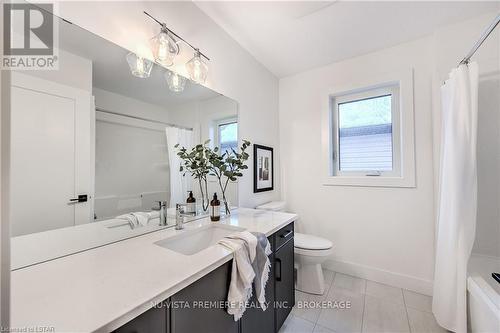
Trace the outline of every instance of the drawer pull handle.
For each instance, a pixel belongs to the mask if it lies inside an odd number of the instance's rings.
[[[286,234],[284,234],[280,235],[281,238],[288,238],[289,236],[293,234],[293,230],[288,231]]]
[[[277,270],[279,273],[279,275],[275,273],[276,275],[276,281],[279,282],[282,280],[281,275],[281,259],[277,258],[275,258],[275,260],[276,264],[279,264],[279,269]],[[276,265],[276,269],[278,268],[278,265]]]

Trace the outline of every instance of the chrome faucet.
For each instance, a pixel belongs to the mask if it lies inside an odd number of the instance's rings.
[[[183,203],[181,204],[176,204],[176,224],[175,229],[178,230],[184,229],[183,222],[184,224],[184,217],[189,216],[195,216],[196,214],[197,213],[193,212],[186,213],[187,204]]]

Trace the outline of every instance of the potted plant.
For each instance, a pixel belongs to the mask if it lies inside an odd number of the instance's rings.
[[[179,149],[177,155],[182,159],[180,170],[185,176],[188,171],[193,177],[198,180],[203,203],[203,209],[206,211],[209,205],[207,181],[207,174],[216,177],[221,191],[226,214],[230,214],[230,211],[226,196],[227,187],[230,181],[234,181],[243,176],[242,171],[249,168],[245,163],[248,159],[249,155],[245,150],[252,144],[248,141],[244,140],[238,152],[233,149],[226,151],[221,154],[218,146],[212,149],[208,146],[209,139],[202,144],[198,144],[189,151],[184,147],[178,148],[179,144],[174,146]]]
[[[217,146],[212,150],[207,147],[205,153],[209,163],[210,175],[214,176],[217,178],[219,186],[221,190],[223,200],[226,214],[230,214],[230,211],[226,197],[226,190],[230,181],[236,181],[238,178],[243,176],[242,170],[249,169],[245,162],[250,157],[246,150],[251,144],[248,140],[244,140],[240,148],[240,152],[236,152],[233,148],[229,153],[229,150],[219,155],[219,149]]]

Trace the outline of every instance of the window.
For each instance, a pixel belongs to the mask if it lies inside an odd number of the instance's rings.
[[[238,125],[237,121],[222,121],[217,125],[217,129],[218,145],[220,148],[220,153],[222,154],[226,152],[232,153],[232,150],[238,151]]]
[[[321,157],[324,181],[323,185],[345,186],[416,187],[413,91],[413,69],[379,73],[375,76],[368,72],[357,83],[355,78],[347,78],[344,84],[325,91],[323,108],[321,113],[322,135]]]
[[[333,149],[334,175],[339,176],[345,175],[368,176],[398,176],[400,171],[399,146],[399,89],[397,85],[384,88],[370,89],[360,92],[333,97],[332,110],[334,148]]]

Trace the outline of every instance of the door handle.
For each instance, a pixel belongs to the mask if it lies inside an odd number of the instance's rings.
[[[78,195],[78,197],[77,198],[73,198],[69,199],[69,203],[80,203],[87,202],[88,200],[88,195],[86,194],[82,194],[84,195]]]
[[[281,264],[281,259],[277,258],[275,258],[275,260],[276,264],[280,263],[279,264],[279,268],[278,273],[279,271],[279,276],[275,273],[276,275],[276,281],[279,282],[282,280],[281,273],[282,273],[281,270],[282,265]],[[276,269],[277,267],[278,269],[278,265],[277,264],[275,270],[276,273]]]

